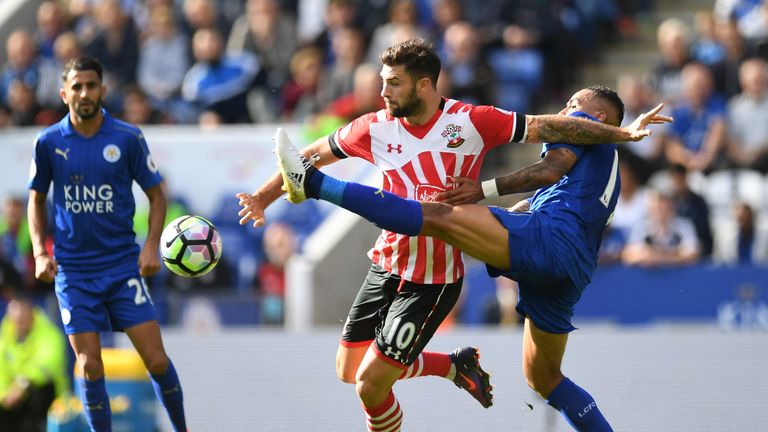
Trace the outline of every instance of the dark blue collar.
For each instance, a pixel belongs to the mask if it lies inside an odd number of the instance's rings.
[[[107,134],[111,133],[114,127],[114,120],[108,113],[104,108],[102,108],[103,120],[101,125],[96,135],[101,134]],[[61,132],[63,136],[70,136],[74,134],[78,134],[73,127],[70,120],[70,115],[68,112],[63,119],[59,123]]]

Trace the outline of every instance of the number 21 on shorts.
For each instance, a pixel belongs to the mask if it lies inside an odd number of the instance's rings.
[[[144,304],[149,299],[150,302],[152,302],[151,297],[147,288],[146,283],[143,278],[132,278],[127,281],[127,287],[135,289],[134,303],[137,305]]]

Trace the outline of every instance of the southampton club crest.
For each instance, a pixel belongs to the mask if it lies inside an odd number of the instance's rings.
[[[459,135],[463,127],[456,125],[452,124],[448,124],[445,129],[441,132],[441,136],[448,140],[447,148],[456,148],[462,145],[466,140]]]

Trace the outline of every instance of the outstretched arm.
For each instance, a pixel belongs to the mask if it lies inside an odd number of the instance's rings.
[[[602,123],[574,117],[559,115],[548,115],[526,116],[527,128],[527,137],[526,142],[532,143],[551,142],[560,142],[574,144],[599,144],[632,141],[639,141],[646,136],[650,135],[651,131],[646,127],[650,124],[658,124],[672,122],[672,117],[660,115],[663,104],[659,104],[652,110],[639,116],[632,124],[624,127],[618,127]]]
[[[243,208],[237,213],[241,218],[239,222],[242,225],[246,224],[249,220],[253,220],[253,227],[263,226],[265,222],[264,213],[265,209],[281,196],[285,193],[281,188],[283,185],[282,177],[278,171],[272,175],[268,181],[251,194],[241,192],[235,195],[239,199],[239,203]],[[305,158],[310,159],[310,157],[315,156],[314,163],[314,167],[320,167],[331,164],[340,160],[333,154],[327,137],[322,137],[303,149],[301,152]]]
[[[486,186],[490,185],[492,190],[494,185],[496,190],[491,193],[483,188],[481,184],[469,178],[457,178],[453,180],[459,187],[439,194],[438,200],[447,204],[455,205],[475,203],[487,197],[532,191],[555,183],[566,173],[570,170],[577,160],[576,155],[569,149],[561,147],[547,151],[544,158],[537,162],[519,169],[507,175],[483,182]]]

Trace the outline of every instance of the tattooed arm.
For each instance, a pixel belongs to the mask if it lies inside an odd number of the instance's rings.
[[[569,171],[577,161],[576,155],[570,150],[566,148],[561,147],[547,151],[545,157],[537,162],[519,169],[505,176],[495,178],[497,188],[499,195],[505,195],[517,193],[533,191],[546,186],[552,185],[561,179],[563,175]]]
[[[659,111],[664,107],[660,104],[652,110],[641,115],[631,124],[622,128],[602,123],[579,118],[557,115],[526,116],[527,128],[527,137],[526,142],[532,143],[549,142],[560,142],[574,144],[598,144],[631,141],[639,141],[646,136],[650,135],[650,130],[645,128],[650,124],[659,124],[672,121],[671,117],[659,115]]]
[[[556,183],[570,170],[577,160],[576,155],[569,149],[561,147],[547,151],[544,158],[533,164],[524,167],[506,175],[486,182],[495,181],[496,188],[498,195],[506,195],[516,193],[527,192]],[[480,183],[470,178],[458,177],[453,179],[456,188],[442,192],[438,197],[438,201],[453,205],[468,204],[475,203],[487,197]],[[515,211],[526,211],[521,207],[515,206]]]

